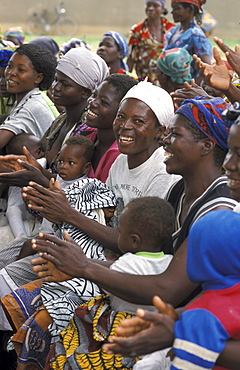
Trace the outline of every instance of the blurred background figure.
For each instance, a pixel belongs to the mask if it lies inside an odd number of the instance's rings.
[[[202,22],[201,27],[205,33],[206,37],[209,37],[213,32],[217,26],[218,24],[217,20],[210,14],[207,10],[203,9],[202,18]]]
[[[4,40],[12,42],[13,44],[18,46],[24,43],[25,38],[24,33],[22,27],[16,26],[18,27],[12,27],[7,30],[4,34]]]
[[[127,63],[130,73],[135,67],[136,73],[140,80],[144,80],[147,76],[150,82],[158,83],[158,79],[156,74],[157,70],[157,59],[162,51],[164,44],[165,36],[165,32],[175,25],[162,16],[167,14],[167,10],[165,7],[165,0],[151,1],[147,0],[145,10],[147,17],[144,21],[137,24],[132,27],[130,32],[129,47],[129,56],[127,60]]]
[[[91,48],[84,40],[76,38],[73,38],[68,41],[64,43],[60,47],[59,55],[60,57],[66,54],[69,50],[73,48],[84,47],[88,49],[89,50],[91,50]]]
[[[52,38],[48,36],[41,36],[39,37],[38,37],[29,42],[29,44],[35,44],[50,51],[53,55],[57,57],[59,52],[59,47],[56,41]]]
[[[97,50],[97,54],[108,64],[110,74],[116,73],[121,74],[128,71],[128,65],[124,62],[124,58],[128,56],[128,45],[127,41],[125,37],[119,33],[115,31],[107,31],[102,37],[99,44]]]

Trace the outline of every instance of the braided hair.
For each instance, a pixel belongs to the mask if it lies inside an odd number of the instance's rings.
[[[57,64],[57,61],[54,55],[50,51],[35,44],[24,44],[19,46],[15,52],[21,55],[25,55],[28,57],[37,73],[43,73],[43,78],[38,87],[41,90],[48,90],[51,85],[53,81]]]

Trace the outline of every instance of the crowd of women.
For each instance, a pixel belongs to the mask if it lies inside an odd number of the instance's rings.
[[[240,93],[235,81],[240,75],[240,54],[238,46],[233,50],[215,36],[216,47],[212,48],[201,22],[203,0],[171,0],[173,24],[164,17],[167,13],[164,0],[150,1],[146,0],[146,20],[132,27],[129,42],[119,32],[107,31],[101,38],[95,54],[83,40],[73,39],[59,47],[51,37],[42,36],[26,44],[20,28],[11,28],[4,36],[0,50],[1,96],[0,155],[0,195],[7,200],[6,212],[1,212],[0,236],[2,243],[0,251],[0,366],[5,369],[131,369],[135,370],[206,369],[239,369],[240,311],[240,283],[238,247],[240,236],[238,224],[240,195],[239,146]],[[221,57],[219,47],[226,57]]]

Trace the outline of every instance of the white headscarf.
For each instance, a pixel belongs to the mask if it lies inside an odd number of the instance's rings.
[[[97,86],[109,75],[109,70],[107,65],[105,61],[95,53],[84,48],[75,48],[68,51],[59,61],[57,68],[57,70],[65,74],[79,85],[94,91]]]
[[[170,95],[163,89],[159,87],[154,85],[150,82],[142,81],[137,84],[130,89],[123,98],[121,102],[128,98],[134,98],[142,101],[149,106],[156,116],[160,125],[168,127],[172,120],[174,115],[174,107],[172,99]]]

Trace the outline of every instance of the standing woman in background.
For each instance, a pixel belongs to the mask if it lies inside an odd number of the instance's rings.
[[[135,68],[137,76],[142,80],[148,77],[148,81],[155,83],[159,83],[156,75],[157,67],[156,61],[162,50],[164,45],[165,32],[175,25],[162,16],[162,15],[167,13],[167,10],[164,8],[165,0],[151,1],[147,0],[145,9],[147,17],[144,21],[133,26],[131,30],[129,42],[129,56],[127,60],[127,64],[130,72]]]
[[[212,47],[210,42],[207,38],[204,32],[199,25],[201,22],[201,17],[202,11],[201,7],[207,0],[171,0],[172,11],[171,11],[173,18],[174,22],[179,24],[168,31],[166,35],[166,44],[163,51],[170,49],[177,48],[182,48],[186,49],[189,53],[191,55],[195,54],[201,58],[206,64],[211,64],[212,54]],[[195,68],[195,62],[193,61],[191,65],[191,74],[193,78],[200,76]],[[196,20],[198,24],[194,23],[194,16]]]

